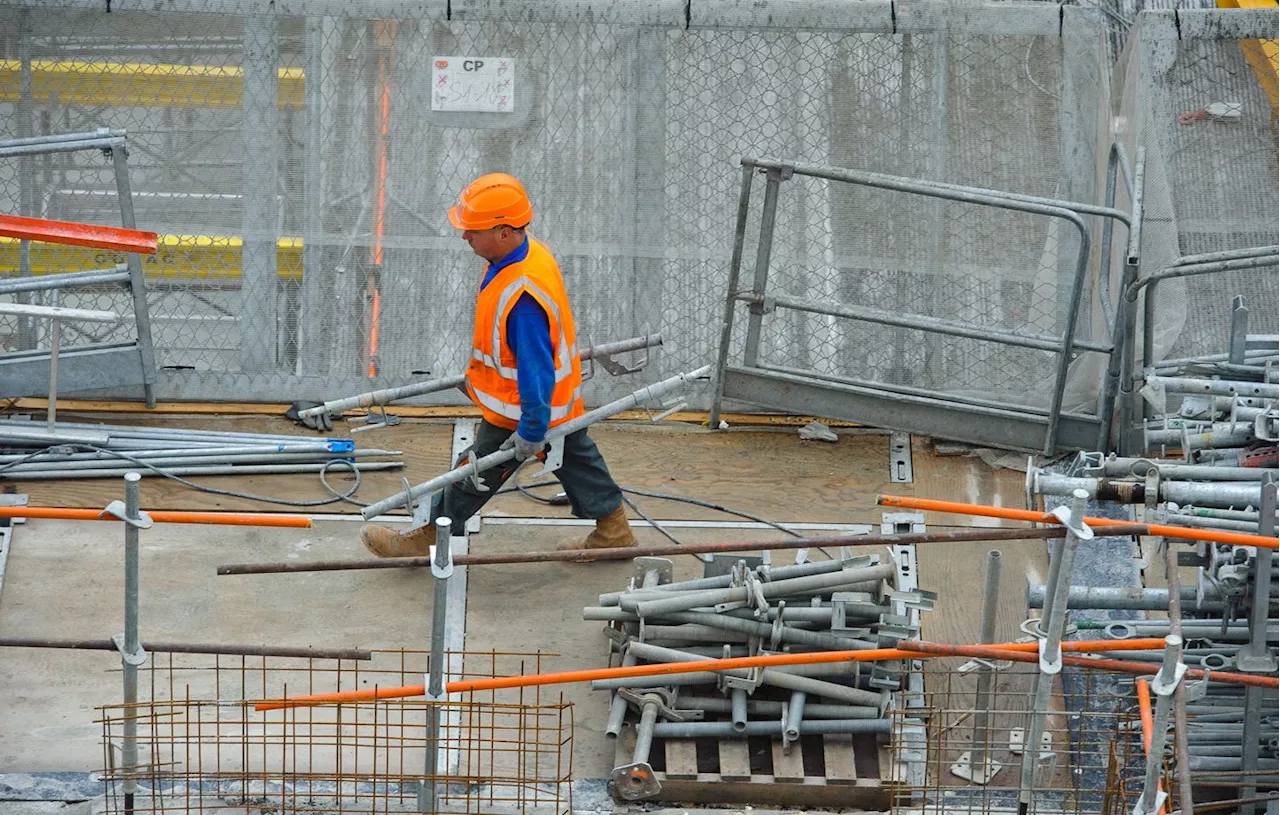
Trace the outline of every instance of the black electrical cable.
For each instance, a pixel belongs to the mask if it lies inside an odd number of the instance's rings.
[[[684,542],[680,540],[664,527],[645,513],[630,499],[624,494],[621,500],[646,522],[675,545],[684,545]]]
[[[804,535],[783,525],[754,514],[713,503],[677,495],[654,492],[619,486],[623,493],[690,504],[726,513],[764,524],[784,532],[794,537],[804,537]],[[504,493],[516,491],[537,502],[547,504],[553,504],[555,499],[546,499],[531,493],[529,489],[557,485],[558,481],[554,478],[525,484],[515,481],[513,487],[503,487],[498,493]]]
[[[626,497],[627,493],[664,500],[687,503],[748,519],[777,529],[795,537],[804,537],[801,533],[757,515],[710,502],[676,495],[639,490],[620,486],[626,503],[638,515],[655,529],[677,545],[684,545],[656,521],[643,512],[635,503]],[[549,499],[534,494],[530,489],[559,485],[559,481],[555,479],[547,479],[526,484],[522,483],[518,480],[519,467],[516,474],[511,480],[512,486],[504,487],[499,490],[499,494],[516,491],[533,501],[547,505],[565,505],[555,498]],[[829,559],[831,554],[823,548],[818,548]]]

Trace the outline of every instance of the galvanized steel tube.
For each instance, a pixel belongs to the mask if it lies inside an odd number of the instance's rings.
[[[1144,815],[1155,815],[1159,808],[1157,794],[1164,757],[1164,748],[1167,738],[1173,699],[1171,686],[1180,680],[1177,671],[1182,638],[1172,634],[1167,636],[1163,662],[1160,672],[1152,682],[1152,689],[1158,693],[1154,713],[1150,748],[1147,752],[1145,781],[1140,806],[1135,807],[1135,812],[1140,812]],[[1167,686],[1163,693],[1160,686]]]
[[[730,717],[732,729],[736,732],[741,733],[747,729],[748,722],[747,701],[747,694],[744,688],[731,688],[730,693],[730,702],[731,706]]]
[[[672,739],[721,738],[744,738],[760,736],[781,736],[783,728],[782,721],[749,721],[743,731],[735,730],[731,722],[659,722],[654,725],[653,732],[654,737]],[[856,719],[839,719],[835,720],[807,720],[800,723],[800,735],[855,734],[879,734],[886,735],[891,732],[891,722],[887,719],[860,720]]]
[[[833,612],[829,605],[819,606],[786,606],[781,612],[782,619],[787,623],[830,627]],[[583,608],[583,620],[588,621],[625,622],[636,622],[640,620],[639,615],[632,612],[627,612],[616,606],[589,606]],[[725,616],[752,620],[756,619],[751,609],[736,609],[724,613],[720,616]],[[860,612],[867,611],[865,607],[850,616],[861,619],[877,619],[880,613],[889,613],[888,607],[876,606],[879,610],[874,614]],[[769,621],[777,620],[780,610],[775,606],[771,606],[767,614],[762,617]],[[673,619],[664,615],[648,619],[657,624]],[[876,604],[850,604],[870,606]]]
[[[892,579],[897,569],[889,563],[865,568],[843,569],[838,572],[786,579],[760,584],[760,593],[764,598],[780,597],[807,592],[822,591],[833,587],[865,582]],[[673,597],[637,602],[624,597],[619,603],[623,609],[637,613],[643,617],[657,616],[706,606],[750,600],[749,588],[745,587],[674,593]]]
[[[625,720],[627,705],[626,699],[615,693],[611,700],[610,712],[605,729],[606,736],[616,738],[620,733]],[[645,571],[641,581],[641,588],[651,588],[658,585],[661,576],[659,571],[655,569],[650,569]],[[637,660],[634,654],[624,652],[621,663],[623,667],[635,666]]]
[[[1081,535],[1086,529],[1084,522],[1087,492],[1077,489],[1072,494],[1069,518],[1062,521],[1068,529],[1068,534],[1056,549],[1057,567],[1050,570],[1057,575],[1052,602],[1042,615],[1039,627],[1045,638],[1041,645],[1040,670],[1035,676],[1033,698],[1022,763],[1019,788],[1020,809],[1030,805],[1033,798],[1039,764],[1041,734],[1055,675],[1060,671],[1062,662],[1061,643],[1064,631],[1073,566]]]
[[[632,678],[591,680],[590,687],[592,691],[607,690],[613,691],[628,688],[654,688],[661,687],[690,686],[708,684],[716,684],[720,678],[713,672],[691,672],[669,676],[643,677]],[[701,659],[716,658],[712,656],[696,655]]]
[[[98,423],[59,422],[56,426],[56,432],[74,433],[79,432],[108,435],[119,438],[172,439],[184,442],[201,441],[226,444],[231,443],[304,443],[316,440],[313,438],[296,435],[247,433],[228,431],[214,431],[179,428],[162,428],[126,425],[113,425]],[[8,428],[22,428],[32,425],[28,420],[0,419],[0,436],[4,435]],[[332,442],[338,439],[325,439]]]
[[[872,719],[882,717],[879,707],[805,703],[805,711],[817,719],[849,718],[854,719]],[[683,697],[678,700],[678,708],[720,713],[729,713],[731,708],[730,700],[718,697]],[[781,719],[782,715],[788,710],[790,702],[776,701],[765,701],[751,699],[747,701],[748,714]]]
[[[992,672],[990,666],[982,665],[978,674],[975,718],[972,738],[973,750],[970,764],[972,777],[986,779],[989,760],[989,717],[992,704]],[[1002,555],[999,550],[989,550],[986,559],[980,640],[981,644],[995,643],[997,618],[999,607],[999,591],[1001,575]]]
[[[491,454],[458,467],[432,479],[395,494],[362,509],[362,518],[368,520],[428,495],[514,459],[515,449],[501,449]],[[598,408],[554,428],[547,435],[548,441],[568,435],[645,401],[657,398],[708,374],[710,365],[675,376],[636,391],[625,397]]]
[[[114,268],[72,273],[43,275],[0,280],[0,294],[12,294],[21,292],[42,291],[71,286],[81,287],[110,285],[130,282],[130,278],[127,264],[117,264]]]
[[[1147,382],[1162,387],[1169,393],[1227,396],[1243,396],[1267,399],[1280,399],[1280,386],[1267,383],[1184,377],[1147,376]]]
[[[322,415],[335,415],[351,409],[385,405],[413,397],[463,387],[465,383],[465,375],[460,374],[399,387],[375,390],[350,397],[327,401],[321,406],[299,411],[300,417],[313,418]],[[580,359],[585,360],[662,345],[662,334],[655,334],[609,343],[600,344],[580,350]]]
[[[734,581],[731,573],[719,576],[664,584],[632,591],[620,591],[599,595],[599,606],[617,606],[623,597],[631,597],[637,599],[653,599],[654,595],[662,596],[667,593],[724,588],[730,587]],[[768,568],[768,581],[840,571],[844,566],[844,561],[836,559]]]
[[[1070,589],[1067,609],[1165,610],[1168,606],[1168,589],[1130,588],[1075,586]],[[1222,611],[1225,607],[1220,597],[1212,592],[1208,593],[1205,602],[1197,605],[1197,592],[1195,587],[1181,587],[1181,599],[1188,607],[1203,611]],[[1028,607],[1034,609],[1043,607],[1046,586],[1028,584],[1027,597]]]
[[[1262,481],[1267,473],[1276,471],[1259,468],[1237,467],[1219,467],[1173,463],[1142,458],[1128,457],[1124,458],[1110,457],[1102,461],[1103,475],[1114,478],[1142,478],[1153,468],[1158,471],[1163,479],[1176,479],[1214,481]]]
[[[329,468],[339,473],[354,469],[362,472],[379,471],[404,467],[403,462],[369,462],[332,468],[328,463],[304,463],[269,465],[201,466],[188,466],[165,468],[165,474],[185,476],[298,473],[318,473]],[[127,468],[109,469],[96,469],[24,471],[14,477],[7,472],[0,472],[0,478],[13,477],[22,480],[47,480],[69,478],[88,478],[117,477],[135,471]],[[161,474],[145,469],[139,472],[144,476],[156,476]]]
[[[301,464],[383,457],[395,454],[389,451],[373,450],[361,450],[345,453],[312,452],[193,456],[180,455],[151,457],[132,456],[150,466],[166,470],[193,467],[220,466],[251,464],[267,465],[276,464]],[[61,471],[81,473],[100,469],[117,470],[125,466],[140,467],[138,463],[114,457],[100,457],[95,459],[70,461],[48,460],[39,460],[6,467],[3,471],[3,476],[15,478],[27,473]]]
[[[401,451],[393,451],[370,449],[336,452],[330,449],[326,442],[283,445],[252,445],[217,447],[171,447],[129,451],[130,456],[143,460],[162,458],[198,458],[245,455],[267,456],[309,454],[322,455],[332,458],[378,455],[400,455]],[[0,455],[0,464],[23,460],[29,461],[33,464],[85,462],[106,462],[119,463],[122,459],[107,453],[92,451],[68,453],[57,453],[50,451],[33,458],[26,454]]]
[[[633,763],[646,762],[651,751],[652,740],[655,735],[654,729],[656,724],[658,706],[652,702],[646,702],[643,706],[640,722],[635,729],[636,735],[636,741],[633,753]]]
[[[862,706],[883,706],[884,695],[808,677],[785,673],[777,669],[766,668],[761,671],[762,680],[766,684],[791,690],[801,690],[808,694]],[[702,661],[705,657],[676,650],[631,641],[627,649],[634,652],[638,658],[653,662],[677,662]],[[721,673],[749,680],[753,672],[746,670],[729,670]]]
[[[804,718],[806,699],[806,694],[802,691],[793,691],[787,704],[783,736],[785,742],[792,742],[799,739]]]
[[[138,664],[145,658],[139,647],[139,529],[134,522],[140,522],[140,475],[131,472],[124,475],[125,491],[125,534],[124,625],[122,663],[123,685],[123,702],[126,708],[121,756],[125,795],[127,800],[126,810],[132,810],[133,797],[139,789],[134,775],[138,764],[137,725]]]
[[[433,700],[439,701],[444,695],[444,672],[449,580],[453,568],[450,554],[450,534],[451,520],[445,516],[435,519],[435,546],[433,568],[433,602],[430,657],[427,692]],[[419,811],[428,813],[436,811],[436,777],[439,773],[438,761],[441,708],[439,704],[431,704],[426,711],[426,749],[424,773],[418,796]]]
[[[869,650],[878,647],[876,643],[822,632],[812,631],[785,626],[778,627],[776,631],[770,623],[761,622],[707,612],[686,611],[668,613],[662,618],[676,622],[694,624],[755,636],[767,639],[776,634],[779,642],[829,650]]]
[[[1211,505],[1228,507],[1235,506],[1256,506],[1260,499],[1261,489],[1259,482],[1216,481],[1203,483],[1189,481],[1161,480],[1158,488],[1160,499],[1181,504]],[[1038,494],[1068,495],[1077,490],[1084,490],[1089,497],[1126,503],[1144,503],[1146,496],[1145,483],[1140,481],[1119,481],[1102,478],[1072,477],[1036,470],[1033,476],[1033,491]]]

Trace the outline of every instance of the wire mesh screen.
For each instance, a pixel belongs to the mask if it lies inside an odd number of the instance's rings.
[[[102,708],[107,812],[126,812],[126,781],[137,780],[133,811],[175,813],[244,811],[354,813],[419,811],[418,791],[425,777],[436,782],[436,811],[475,813],[503,812],[566,813],[570,810],[572,705],[542,698],[539,688],[468,694],[439,704],[441,723],[437,771],[426,772],[427,711],[432,703],[408,698],[257,712],[253,702],[309,694],[421,684],[430,656],[423,651],[374,652],[373,662],[155,655],[142,682],[150,701]],[[537,672],[545,659],[539,654],[467,653],[449,655],[449,680]],[[139,769],[131,774],[120,764],[127,722],[137,727]]]
[[[11,137],[110,127],[127,129],[139,227],[161,232],[161,252],[147,267],[162,398],[325,399],[458,372],[465,361],[475,291],[484,267],[448,224],[444,212],[467,182],[485,171],[506,170],[522,178],[534,198],[534,234],[553,248],[565,273],[584,345],[660,330],[667,341],[648,376],[666,376],[704,364],[714,356],[732,238],[741,155],[851,167],[1085,201],[1098,201],[1096,178],[1108,139],[1108,29],[1103,12],[1065,7],[1057,32],[1000,34],[953,27],[944,3],[934,10],[909,33],[858,33],[787,27],[784,13],[767,28],[630,25],[566,9],[529,20],[447,19],[442,8],[396,19],[0,9],[0,136]],[[1039,218],[810,184],[780,229],[776,262],[782,285],[825,299],[851,298],[994,326],[1018,323],[1059,332],[1076,239],[1071,230]],[[1007,351],[994,363],[987,345],[960,342],[943,351],[893,328],[843,335],[819,318],[798,316],[766,338],[774,362],[832,372],[870,368],[890,383],[936,382],[948,390],[1035,393],[1043,355]],[[0,206],[8,212],[115,223],[111,179],[97,156],[0,162]],[[456,56],[511,61],[514,101],[503,113],[437,110],[437,62]],[[61,250],[45,264],[52,271],[94,267],[99,260],[79,250]],[[634,384],[601,376],[586,389],[594,404],[633,390]],[[1199,59],[1214,76],[1243,61],[1217,52]],[[16,244],[2,245],[0,273],[23,271]],[[1088,404],[1090,385],[1065,406]],[[103,292],[93,306],[122,306]],[[1245,174],[1259,190],[1266,176]]]
[[[899,813],[987,813],[1018,812],[1021,773],[1025,753],[1021,740],[1028,731],[1035,666],[1017,663],[998,672],[993,682],[989,705],[977,706],[975,671],[964,675],[953,669],[928,669],[925,678],[925,690],[916,707],[907,707],[895,717],[893,741],[899,759],[892,812]],[[1118,693],[1115,678],[1088,671],[1067,671],[1071,679],[1060,684],[1043,715],[1043,736],[1035,757],[1032,793],[1026,813],[1131,813],[1143,788],[1145,765],[1140,721],[1131,681],[1125,693]],[[981,785],[970,780],[982,765],[980,749],[986,749],[988,782]],[[986,727],[980,727],[979,713],[987,711]]]
[[[1123,119],[1148,150],[1146,213],[1143,246],[1143,275],[1157,272],[1181,257],[1275,245],[1280,242],[1277,158],[1275,77],[1249,61],[1260,41],[1232,38],[1226,31],[1217,39],[1179,39],[1171,20],[1144,20],[1127,56]],[[1243,295],[1250,310],[1249,333],[1277,333],[1277,276],[1273,267],[1211,274],[1161,282],[1155,294],[1155,358],[1181,358],[1223,351],[1228,345],[1232,296]]]

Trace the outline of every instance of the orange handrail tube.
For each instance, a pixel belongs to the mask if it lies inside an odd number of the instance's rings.
[[[931,656],[911,650],[888,648],[878,649],[771,655],[594,669],[449,682],[446,686],[446,693],[461,693],[554,684],[563,684],[608,679],[630,678],[775,666],[915,659]],[[270,710],[325,703],[366,701],[426,695],[425,685],[409,686],[306,695],[284,700],[263,701],[255,705],[255,710]],[[1080,652],[1146,650],[1164,647],[1163,638],[1063,642],[1063,650]],[[1007,643],[988,647],[1002,655],[1012,653],[1036,659],[1037,642],[1027,643]],[[948,648],[963,649],[969,646],[939,646]],[[941,654],[937,656],[957,656],[963,654]]]
[[[1084,523],[1092,525],[1123,526],[1133,528],[1133,534],[1147,534],[1187,540],[1199,540],[1238,545],[1255,546],[1280,550],[1280,538],[1214,529],[1204,529],[1126,521],[1096,517],[1084,517]],[[1059,518],[1051,514],[1012,508],[900,496],[880,495],[876,499],[879,505],[956,514],[963,514],[1042,523],[1060,524]]]
[[[0,214],[0,236],[50,243],[81,246],[153,255],[157,252],[157,233],[97,225]]]
[[[195,512],[187,511],[144,510],[155,523],[194,524],[290,528],[312,528],[311,518],[303,515],[266,515],[238,513]],[[9,507],[0,507],[0,518],[16,518],[92,521],[120,521],[116,517],[95,509],[19,506]]]

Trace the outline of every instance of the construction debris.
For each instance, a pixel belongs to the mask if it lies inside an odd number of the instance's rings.
[[[813,440],[834,443],[838,441],[838,436],[825,424],[815,419],[800,429],[798,432],[800,438],[804,440]]]

